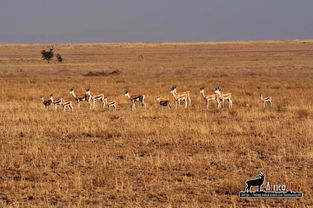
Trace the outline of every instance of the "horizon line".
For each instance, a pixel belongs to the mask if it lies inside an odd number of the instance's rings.
[[[187,44],[185,45],[192,44],[217,44],[238,43],[252,43],[273,42],[313,42],[313,39],[290,39],[286,40],[249,40],[229,41],[199,41],[191,42],[187,41],[175,42],[78,42],[68,43],[64,42],[46,43],[0,43],[1,46],[9,45],[62,45],[117,45],[115,44],[124,45],[164,45]]]

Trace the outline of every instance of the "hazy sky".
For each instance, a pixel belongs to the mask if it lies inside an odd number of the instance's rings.
[[[0,0],[0,43],[65,43],[88,42],[182,42],[215,41],[263,40],[309,39],[313,39],[313,0]]]

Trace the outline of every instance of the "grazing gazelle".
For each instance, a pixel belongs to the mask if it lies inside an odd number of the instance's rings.
[[[90,109],[91,107],[91,101],[86,94],[78,95],[76,95],[73,88],[69,90],[70,94],[74,97],[78,105],[79,108],[80,106],[80,102],[86,101],[87,102],[90,104]]]
[[[146,107],[145,100],[144,102],[145,98],[145,95],[130,95],[128,91],[125,91],[125,96],[128,97],[131,102],[132,108],[133,110],[135,107],[135,103],[137,102],[141,102],[141,103],[144,108]]]
[[[262,104],[263,102],[263,107],[266,107],[266,103],[270,103],[271,108],[272,106],[272,97],[269,96],[264,98],[263,95],[263,94],[260,95],[261,99]]]
[[[173,96],[175,100],[176,104],[176,109],[178,104],[180,105],[180,102],[183,101],[185,102],[185,108],[187,108],[189,102],[189,105],[191,105],[190,91],[177,92],[176,87],[177,86],[173,86],[170,90],[170,92]]]
[[[216,98],[216,94],[205,94],[204,91],[204,87],[200,88],[200,93],[202,96],[204,100],[205,98],[206,104],[206,108],[209,109],[209,102],[212,101],[217,101],[219,104],[219,100],[217,99]]]
[[[63,112],[64,110],[65,112],[68,107],[73,113],[73,106],[71,101],[67,101],[62,99],[64,98],[60,98],[61,105],[63,106]]]
[[[158,102],[160,106],[165,106],[169,108],[171,108],[171,105],[169,100],[162,99],[159,97],[156,98],[157,104]]]
[[[93,108],[95,108],[96,104],[96,101],[102,102],[103,106],[104,109],[105,105],[104,100],[104,96],[103,94],[91,95],[90,90],[91,89],[86,89],[86,94],[87,98],[89,101],[90,103],[92,100],[93,104]]]
[[[106,96],[104,99],[104,106],[107,105],[109,110],[111,110],[111,108],[114,108],[115,111],[117,108],[117,104],[118,106],[117,102],[113,101],[108,101],[108,99]]]
[[[220,102],[221,100],[224,108],[224,103],[226,99],[229,103],[229,108],[233,107],[232,106],[232,97],[231,99],[232,94],[230,93],[222,93],[220,88],[219,87],[215,89],[216,97],[217,95],[218,104],[218,108],[222,107]]]
[[[51,94],[48,100],[45,100],[43,95],[42,97],[41,95],[41,99],[43,104],[46,109],[49,108],[47,107],[53,105],[53,95]]]

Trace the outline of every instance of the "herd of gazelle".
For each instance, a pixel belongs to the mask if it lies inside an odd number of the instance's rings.
[[[118,106],[118,103],[110,100],[102,94],[91,95],[90,89],[86,89],[85,93],[80,95],[76,95],[73,88],[68,91],[73,96],[79,108],[81,102],[88,102],[91,108],[96,108],[96,102],[102,103],[104,109],[107,106],[109,110],[116,110]],[[210,101],[217,102],[217,108],[224,107],[225,101],[228,102],[228,107],[231,108],[233,103],[232,98],[232,94],[227,92],[228,93],[222,93],[222,91],[219,87],[215,88],[214,93],[210,94],[205,94],[204,87],[200,88],[200,93],[203,98],[206,102],[206,108],[209,108]],[[175,101],[176,107],[180,106],[183,101],[186,108],[191,105],[190,91],[178,91],[175,85],[170,90],[170,92],[173,96]],[[57,106],[62,106],[65,112],[67,108],[73,111],[73,105],[71,101],[65,101],[62,97],[55,101],[52,93],[47,101],[41,95],[42,102],[46,109],[49,106],[54,106],[54,109],[57,110]],[[125,91],[124,95],[128,98],[131,104],[131,108],[134,109],[136,108],[136,103],[140,103],[145,109],[146,105],[145,100],[145,95],[141,94],[134,95],[130,95],[129,91]],[[169,100],[158,97],[157,96],[156,100],[159,105],[164,106],[171,108],[171,104]],[[265,108],[267,103],[272,106],[272,97],[264,97],[261,93],[261,101]]]

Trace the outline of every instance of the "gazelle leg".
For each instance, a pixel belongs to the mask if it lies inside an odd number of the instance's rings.
[[[229,99],[229,108],[232,108],[232,101],[233,100]]]
[[[221,107],[221,103],[220,99],[217,100],[218,104],[218,109],[222,108]]]
[[[93,99],[93,108],[97,107],[96,106],[96,99]]]
[[[185,108],[187,108],[188,104],[188,99],[185,99]]]

